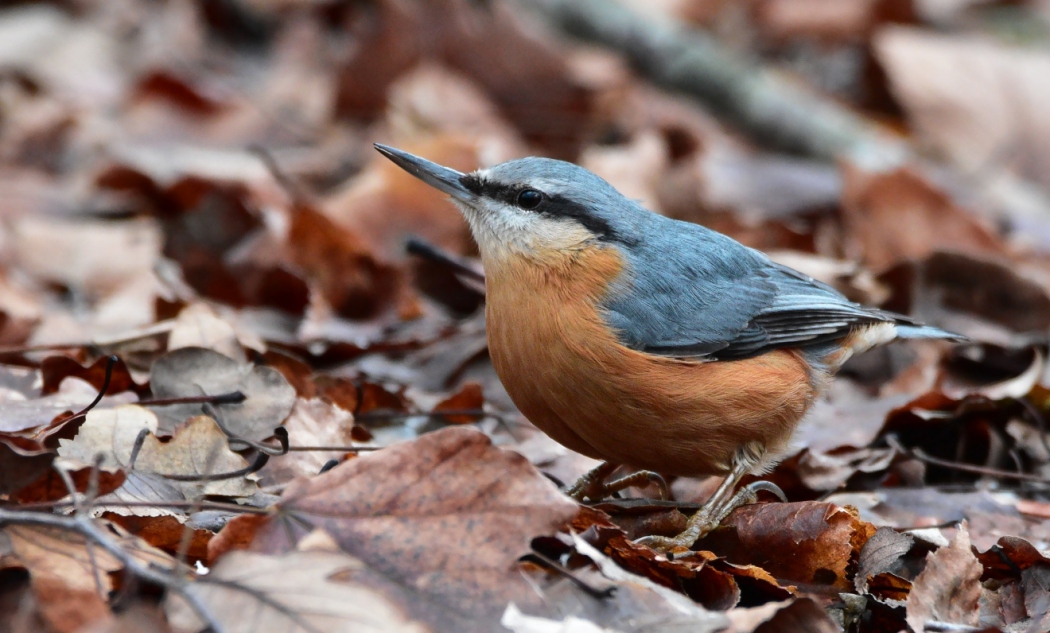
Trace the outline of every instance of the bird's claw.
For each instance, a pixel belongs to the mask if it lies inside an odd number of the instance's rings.
[[[756,502],[760,491],[768,491],[784,502],[788,502],[786,496],[778,486],[769,481],[757,481],[741,488],[733,495],[726,500],[712,498],[688,520],[686,529],[674,537],[646,536],[635,540],[636,543],[644,545],[663,553],[672,559],[681,554],[683,549],[687,551],[692,549],[696,542],[717,528],[728,515],[741,506],[748,505]]]

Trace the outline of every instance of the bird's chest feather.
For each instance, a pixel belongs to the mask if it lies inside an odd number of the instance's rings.
[[[814,396],[804,362],[793,352],[780,351],[744,361],[699,363],[654,356],[623,347],[603,320],[598,307],[625,264],[616,249],[590,248],[537,261],[515,260],[486,263],[488,339],[494,365],[509,394],[525,416],[560,443],[592,457],[680,474],[724,472],[734,451],[748,441],[759,441],[772,447],[783,444]]]

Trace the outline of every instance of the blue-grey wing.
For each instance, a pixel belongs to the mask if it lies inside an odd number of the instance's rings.
[[[776,264],[763,255],[721,235],[696,226],[675,222],[679,235],[661,251],[659,240],[646,240],[638,247],[626,253],[629,266],[603,306],[607,323],[618,332],[621,342],[632,349],[681,358],[736,359],[760,355],[778,348],[818,346],[845,337],[858,326],[885,321],[909,323],[907,318],[854,304],[832,288],[787,267]]]

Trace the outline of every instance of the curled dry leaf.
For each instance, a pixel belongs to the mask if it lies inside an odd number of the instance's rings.
[[[914,543],[914,538],[907,534],[902,534],[891,528],[883,526],[878,528],[861,550],[859,558],[857,573],[854,584],[858,593],[864,593],[867,589],[870,577],[887,572],[894,572],[899,571],[901,558],[908,553]]]
[[[169,352],[156,360],[152,366],[150,383],[156,398],[170,398],[212,396],[239,391],[246,397],[243,402],[211,405],[195,404],[169,405],[155,408],[162,430],[169,433],[190,417],[208,413],[210,408],[217,412],[227,429],[235,436],[251,440],[261,440],[271,436],[274,429],[290,414],[295,402],[295,390],[279,371],[272,368],[247,365],[208,349],[189,347]]]
[[[735,609],[726,613],[733,625],[726,633],[838,633],[841,629],[816,602],[808,598],[800,598],[790,601],[769,603],[759,607]]]
[[[96,389],[101,389],[105,381],[106,369],[109,362],[109,357],[100,358],[89,366],[83,366],[75,360],[67,356],[50,356],[43,360],[40,367],[42,382],[41,392],[46,395],[57,392],[66,377],[75,377],[88,383]],[[107,393],[114,394],[129,390],[141,394],[145,389],[136,383],[125,361],[118,359],[112,369]]]
[[[318,631],[329,633],[426,633],[427,627],[413,621],[403,608],[384,595],[389,581],[357,558],[340,551],[294,551],[279,555],[237,551],[226,555],[212,569],[208,576],[188,585],[187,591],[197,598],[227,633],[310,633]],[[181,633],[197,633],[207,628],[182,599],[170,596],[167,603],[168,618],[174,629]]]
[[[441,630],[491,631],[510,600],[529,610],[542,608],[534,592],[515,569],[517,558],[528,552],[531,538],[556,531],[578,511],[576,505],[563,496],[520,455],[493,447],[487,437],[471,428],[451,427],[344,463],[313,479],[297,479],[286,490],[274,516],[258,524],[252,549],[267,552],[290,551],[305,534],[306,524],[329,532],[342,549],[395,584],[400,590],[388,595],[413,617]],[[238,533],[238,523],[257,523],[253,518],[235,518],[220,535]]]
[[[925,569],[915,578],[907,602],[907,623],[915,631],[923,631],[927,622],[935,621],[958,625],[973,626],[978,625],[981,589],[980,580],[983,569],[972,550],[965,521],[950,544],[929,555]]]
[[[828,585],[841,589],[852,589],[851,561],[854,565],[861,548],[875,531],[875,527],[861,520],[850,510],[827,503],[815,502],[762,504],[745,506],[732,513],[723,525],[726,529],[717,530],[698,542],[697,547],[724,556],[732,563],[757,565],[779,579],[806,584]]]

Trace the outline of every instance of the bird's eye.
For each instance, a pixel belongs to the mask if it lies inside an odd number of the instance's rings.
[[[532,189],[525,189],[520,192],[517,197],[517,202],[518,206],[524,209],[534,209],[543,201],[543,195],[539,192]]]

